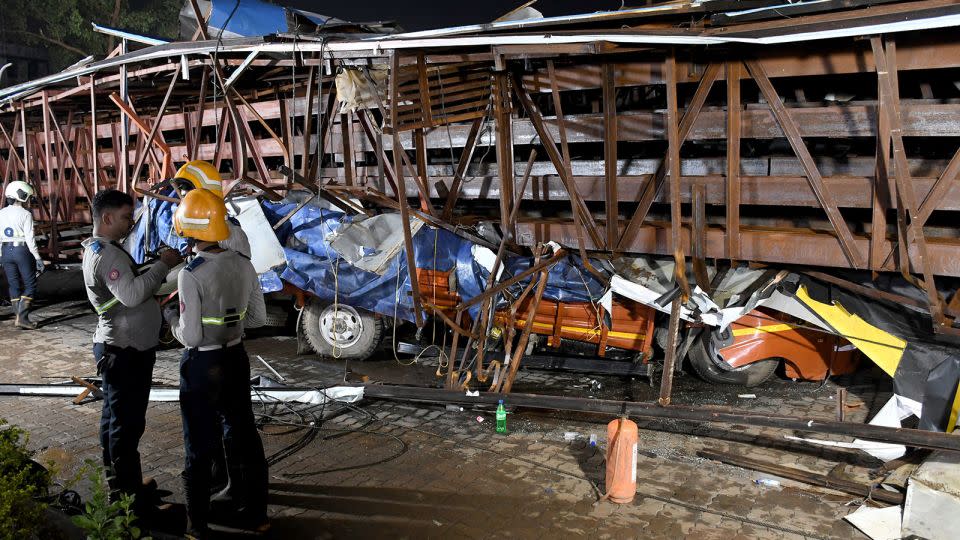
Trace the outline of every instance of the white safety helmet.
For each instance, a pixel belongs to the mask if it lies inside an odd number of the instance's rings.
[[[7,186],[4,193],[5,197],[13,199],[24,203],[28,201],[30,197],[34,197],[35,193],[34,189],[27,183],[23,181],[12,181]]]

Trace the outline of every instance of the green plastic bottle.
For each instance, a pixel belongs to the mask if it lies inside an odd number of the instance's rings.
[[[499,400],[498,406],[496,410],[496,431],[499,433],[506,433],[507,430],[506,425],[506,412],[504,408],[503,400]]]

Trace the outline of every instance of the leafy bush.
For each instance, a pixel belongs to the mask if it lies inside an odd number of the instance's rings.
[[[88,459],[85,463],[89,473],[89,477],[93,483],[92,499],[86,503],[83,514],[72,518],[74,524],[81,528],[86,532],[88,540],[98,540],[139,539],[141,532],[134,524],[136,518],[132,510],[134,496],[122,493],[119,499],[111,503],[109,499],[109,490],[104,479],[103,469],[93,461]]]
[[[5,419],[0,418],[0,538],[20,538],[33,536],[44,522],[46,505],[36,499],[46,496],[51,479],[49,472],[32,461],[33,453],[27,450],[26,445],[28,438],[27,432],[13,425],[9,425]]]

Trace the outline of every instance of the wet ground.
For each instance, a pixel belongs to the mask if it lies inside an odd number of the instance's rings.
[[[496,434],[492,409],[452,410],[442,406],[364,400],[353,406],[331,405],[324,407],[256,405],[266,451],[270,459],[270,509],[273,525],[271,538],[569,538],[865,538],[841,518],[862,503],[857,497],[782,479],[779,487],[759,488],[753,481],[769,476],[696,457],[699,450],[730,452],[826,474],[863,481],[879,463],[859,452],[824,448],[784,439],[788,432],[762,428],[640,420],[637,498],[630,504],[597,503],[603,488],[606,417],[518,410],[509,415],[509,434]],[[834,419],[838,384],[849,389],[847,421],[862,422],[890,397],[890,381],[870,367],[823,385],[777,379],[754,389],[713,387],[688,374],[677,377],[674,390],[675,404],[732,406],[747,412]],[[43,305],[37,314],[44,327],[35,332],[18,331],[7,321],[0,321],[0,383],[51,383],[94,374],[89,345],[95,318],[84,301]],[[345,362],[298,355],[295,337],[259,332],[247,342],[254,373],[276,378],[256,357],[260,356],[292,386],[322,386],[361,381],[428,386],[438,384],[436,358],[397,356],[387,349],[370,362]],[[74,405],[67,398],[0,397],[0,416],[31,431],[30,447],[59,458],[62,480],[73,477],[84,459],[98,457],[99,402]],[[141,450],[145,473],[155,476],[173,501],[182,501],[179,477],[183,456],[179,409],[177,403],[151,403]],[[654,402],[658,392],[645,379],[522,370],[513,391]],[[176,385],[178,350],[161,351],[154,374],[155,384]],[[90,485],[84,480],[76,485],[82,496],[89,496]],[[598,435],[599,447],[589,446],[590,434]]]

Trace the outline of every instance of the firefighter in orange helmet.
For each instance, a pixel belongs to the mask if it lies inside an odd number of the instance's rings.
[[[190,191],[196,189],[206,189],[223,200],[224,196],[221,174],[211,163],[201,160],[194,160],[183,165],[177,172],[171,183],[182,199]],[[248,238],[235,217],[228,217],[227,224],[230,231],[228,238],[219,243],[222,248],[234,250],[250,260],[251,250]]]
[[[228,238],[227,212],[222,199],[207,189],[194,189],[185,194],[174,216],[175,231],[187,240],[196,256],[178,275],[179,305],[164,312],[173,334],[185,347],[181,362],[180,400],[185,442],[185,491],[191,535],[203,538],[211,521],[263,530],[269,526],[266,515],[267,469],[262,443],[255,425],[250,396],[250,364],[242,342],[243,329],[264,325],[266,312],[258,277],[250,261],[234,251],[222,248],[219,243]],[[227,456],[229,504],[226,512],[210,513],[211,462],[219,434],[218,418],[222,418],[222,434]]]

